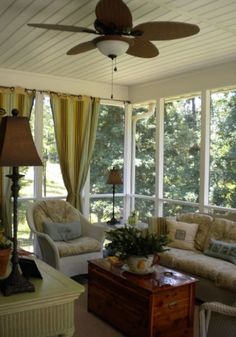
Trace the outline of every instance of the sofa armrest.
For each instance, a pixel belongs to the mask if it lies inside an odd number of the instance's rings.
[[[149,217],[148,220],[148,229],[150,233],[154,233],[159,235],[164,234],[164,235],[167,234],[167,228],[166,221],[166,217]]]

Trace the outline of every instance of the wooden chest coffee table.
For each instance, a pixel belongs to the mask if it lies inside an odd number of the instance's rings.
[[[159,266],[156,267],[154,273],[147,275],[134,275],[122,269],[122,267],[113,264],[107,259],[100,259],[89,261],[88,284],[88,310],[94,313],[121,331],[126,335],[132,337],[193,337],[193,323],[195,291],[195,285],[196,279],[176,271]]]

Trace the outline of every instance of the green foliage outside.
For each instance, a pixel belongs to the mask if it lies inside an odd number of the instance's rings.
[[[108,171],[114,167],[120,169],[123,173],[124,153],[124,139],[125,123],[124,108],[123,106],[101,105],[100,110],[97,133],[95,146],[90,169],[90,194],[112,194],[112,185],[106,184],[108,175]],[[107,221],[111,218],[112,210],[112,199],[101,198],[97,199],[91,199],[90,210],[92,221]],[[121,204],[119,205],[116,197],[115,206],[115,211],[119,217],[120,211],[120,206],[123,207],[123,198]],[[123,193],[123,185],[116,185],[116,193]]]
[[[165,106],[164,127],[164,197],[171,199],[189,202],[198,203],[199,199],[200,156],[201,116],[200,97],[187,98],[166,102]],[[229,91],[212,94],[211,105],[210,171],[209,202],[213,205],[236,208],[236,91]],[[113,167],[120,168],[123,172],[124,160],[124,143],[125,119],[123,106],[101,105],[95,147],[90,170],[90,194],[112,194],[112,186],[106,183],[109,169]],[[155,137],[156,127],[155,114],[151,117],[137,120],[135,140],[136,144],[135,175],[135,194],[153,197],[155,193]],[[44,155],[43,196],[66,195],[66,193],[59,168],[52,116],[47,98],[44,105],[44,114],[43,147]],[[91,198],[90,208],[92,221],[106,221],[111,218],[112,210],[112,197],[107,197]],[[34,178],[33,168],[21,168],[20,173],[26,174],[25,178],[21,179],[21,185],[20,196],[32,198]],[[144,198],[135,198],[135,208],[139,213],[140,220],[146,222],[147,217],[154,214],[154,200],[148,200]],[[196,211],[198,207],[169,203],[164,203],[164,214],[169,215],[184,211]],[[19,223],[20,235],[23,239],[30,234],[25,218],[25,209],[26,205],[24,201],[20,202]],[[124,198],[117,196],[115,202],[116,217],[119,217],[124,206]],[[147,106],[133,108],[133,116],[139,115],[147,111]],[[116,193],[123,193],[123,185],[116,186]],[[34,112],[30,123],[33,129]]]
[[[147,118],[143,118],[138,120],[136,126],[135,143],[136,147],[135,160],[135,193],[143,195],[152,196],[155,194],[155,159],[156,143],[155,139],[156,129],[156,114],[154,113],[151,117]],[[140,115],[147,112],[147,108],[143,107],[140,107],[133,110],[133,115]]]
[[[200,137],[201,133],[200,114],[200,100],[197,96],[189,99],[183,99],[167,102],[165,105],[164,128],[164,197],[171,199],[198,203],[199,199],[200,163]]]
[[[209,200],[211,204],[229,208],[236,208],[236,91],[228,91],[230,92],[213,93],[211,103],[211,125],[210,158],[210,187]]]
[[[134,116],[142,116],[143,118],[137,120],[136,126],[135,141],[135,194],[147,196],[155,196],[155,161],[156,143],[155,139],[156,131],[156,115],[155,113],[151,116],[147,118],[144,114],[148,112],[148,106],[140,106],[134,107],[132,114]],[[155,201],[139,198],[135,198],[135,210],[137,210],[139,214],[139,219],[144,222],[147,222],[148,217],[152,216],[154,213]]]
[[[67,194],[62,177],[59,162],[55,138],[54,125],[50,106],[49,97],[45,95],[44,99],[43,120],[43,165],[42,188],[43,197],[56,196],[64,196]],[[18,215],[18,238],[21,246],[29,248],[32,244],[32,238],[25,216],[29,201],[23,200],[19,200]],[[20,197],[33,198],[34,196],[34,167],[20,167],[20,173],[26,175],[20,181],[21,188],[19,193]],[[30,124],[32,133],[34,136],[35,107],[33,108],[31,115]]]

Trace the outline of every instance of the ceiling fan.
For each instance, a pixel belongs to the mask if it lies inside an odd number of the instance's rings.
[[[199,27],[193,24],[177,22],[161,21],[145,22],[133,27],[132,20],[132,15],[126,4],[121,0],[100,0],[97,4],[95,9],[96,19],[94,23],[94,29],[83,27],[65,25],[51,24],[29,23],[28,26],[62,31],[86,33],[93,34],[98,36],[91,40],[77,45],[68,51],[66,55],[73,55],[80,54],[98,48],[101,53],[113,59],[125,53],[134,56],[144,58],[151,58],[157,56],[159,52],[155,45],[150,41],[165,40],[169,40],[187,37],[199,33]]]

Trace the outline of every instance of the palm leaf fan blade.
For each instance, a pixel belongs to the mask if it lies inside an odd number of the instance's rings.
[[[95,39],[93,40],[79,44],[72,48],[67,52],[67,55],[75,55],[89,51],[96,48],[96,45],[95,40],[97,39]]]
[[[147,40],[153,41],[160,40],[169,40],[187,37],[190,36],[197,34],[199,31],[199,27],[193,24],[177,22],[159,21],[161,22],[148,22],[140,24],[136,26],[132,29],[131,34],[136,35],[138,31],[139,32],[141,33],[141,37]]]
[[[122,30],[128,28],[132,28],[132,16],[130,11],[126,4],[121,0],[100,0],[97,5],[95,10],[97,19],[100,22],[105,26]]]
[[[139,38],[135,38],[131,41],[133,41],[133,43],[129,48],[126,53],[133,56],[144,58],[151,58],[157,56],[159,53],[158,49],[156,47],[152,42]]]

